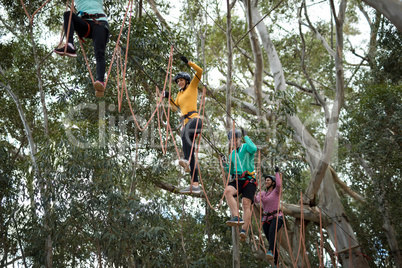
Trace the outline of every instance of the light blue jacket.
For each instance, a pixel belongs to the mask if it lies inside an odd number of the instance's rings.
[[[76,10],[77,8],[77,13],[81,12],[85,12],[89,14],[97,14],[95,13],[102,14],[106,14],[103,9],[103,0],[75,0]],[[97,18],[98,21],[107,21],[107,17],[100,17],[102,18]]]

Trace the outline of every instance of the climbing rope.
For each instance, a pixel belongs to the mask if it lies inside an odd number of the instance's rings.
[[[137,121],[129,99],[127,87],[125,80],[125,76],[127,68],[127,59],[129,43],[129,34],[128,34],[124,67],[125,68],[119,68],[122,72],[122,79],[123,79],[121,91],[120,92],[118,87],[119,112],[121,108],[122,98],[125,91],[126,97],[129,103],[130,109],[134,119],[138,128],[142,131],[147,127],[150,121],[157,112],[159,116],[159,112],[156,108],[151,117],[143,129],[142,130]],[[111,62],[109,68],[105,84],[105,88],[108,81],[111,70],[116,54],[119,53],[117,57],[119,58],[120,62],[120,66],[122,67],[121,48],[119,44],[122,31],[128,12],[128,8],[131,7],[130,12],[129,33],[130,33],[132,10],[133,1],[131,0],[128,3],[127,9],[125,15],[116,45],[113,54]],[[28,18],[30,24],[33,25],[33,21],[35,16],[50,0],[46,0],[41,6],[30,15],[25,5],[23,0],[20,0],[25,13]],[[322,261],[323,248],[322,221],[321,208],[319,208],[320,216],[320,232],[321,236],[320,247],[320,261]],[[205,84],[204,88],[210,93],[212,97],[219,105],[230,117],[235,125],[237,123],[211,92]],[[222,155],[218,148],[204,135],[201,135],[209,144],[219,155],[220,161]],[[171,135],[174,142],[175,142],[169,122],[166,127],[166,147],[168,140],[169,134]],[[94,80],[81,42],[80,40],[80,45],[91,77],[92,83]],[[335,238],[336,258],[336,262],[338,262],[338,255],[336,235],[337,229],[337,225],[341,228],[337,222],[334,226]],[[301,235],[300,244],[305,238],[305,228],[303,222],[299,230],[301,230],[300,235]],[[161,103],[163,108],[162,96],[159,92],[158,87],[156,87],[156,94],[159,98],[157,105],[158,107]],[[230,176],[229,172],[228,179],[225,180],[225,176],[222,177],[226,189]],[[70,17],[68,26],[67,37],[70,30],[72,12],[70,13]],[[287,239],[290,246],[286,225],[286,222],[284,219],[284,226]],[[349,254],[351,254],[351,237],[349,234]],[[303,243],[303,255],[307,254],[306,253],[305,243]],[[293,254],[291,253],[290,255],[294,264],[297,264],[297,259],[293,261]],[[71,0],[71,11],[72,11],[74,5],[74,0]],[[198,164],[198,153],[199,149],[197,149],[196,161]],[[170,106],[168,109],[167,118],[169,118]],[[169,94],[171,91],[171,83],[169,83]],[[118,86],[119,84],[119,70],[118,68]],[[223,171],[221,160],[220,162],[221,170]],[[208,197],[204,189],[205,196],[208,200]],[[178,154],[179,155],[176,144],[175,143],[175,147]],[[298,257],[301,249],[299,245]],[[170,66],[171,70],[171,60],[169,60]],[[200,179],[203,184],[202,179],[200,174]],[[261,229],[260,227],[259,233],[261,233]],[[143,5],[142,8],[146,11]],[[302,213],[303,215],[303,209],[301,209]],[[203,104],[205,106],[205,100]],[[199,145],[201,141],[201,137],[199,143]],[[146,12],[148,16],[150,15]],[[167,39],[171,42],[169,38]],[[343,231],[347,233],[344,229]],[[304,218],[304,215],[301,216]],[[288,248],[291,250],[291,247]],[[363,255],[363,253],[359,253]],[[168,68],[169,70],[169,63]],[[166,86],[166,79],[165,84]],[[200,83],[204,84],[203,82]],[[194,145],[194,139],[193,142]]]

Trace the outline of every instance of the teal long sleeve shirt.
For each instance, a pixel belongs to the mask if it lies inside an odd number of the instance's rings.
[[[254,172],[254,156],[257,150],[256,146],[247,135],[244,138],[246,143],[242,144],[238,149],[232,151],[231,157],[229,158],[230,162],[230,174],[234,175],[235,174],[241,175],[245,171]],[[229,165],[227,162],[224,167],[226,172],[229,172]]]
[[[107,14],[104,12],[103,5],[103,0],[75,0],[75,4],[76,6],[77,12],[81,12],[79,11],[85,12],[89,14],[97,14],[95,13],[103,14]],[[106,17],[102,17],[97,19],[99,21],[107,21],[107,19]]]

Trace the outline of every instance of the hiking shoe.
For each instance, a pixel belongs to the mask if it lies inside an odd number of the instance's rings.
[[[98,80],[94,83],[95,95],[97,97],[103,97],[104,95],[105,87],[104,82],[102,82]]]
[[[239,236],[240,236],[240,239],[243,243],[246,239],[247,235],[246,236],[246,231],[243,229],[241,229]]]
[[[185,159],[180,159],[179,161],[179,165],[183,167],[187,173],[191,171],[189,164],[189,162]]]
[[[244,221],[242,220],[243,219],[237,216],[236,216],[230,220],[229,220],[225,223],[229,226],[240,226],[244,224]]]
[[[201,189],[200,186],[195,186],[191,185],[187,187],[181,190],[180,189],[180,193],[185,194],[197,194],[201,193]]]
[[[274,254],[273,256],[272,251],[268,251],[266,255],[268,259],[269,260],[273,260],[274,258]]]
[[[63,56],[65,55],[69,57],[77,57],[76,51],[77,50],[72,48],[68,45],[67,44],[67,48],[65,51],[65,46],[52,50],[57,54]]]

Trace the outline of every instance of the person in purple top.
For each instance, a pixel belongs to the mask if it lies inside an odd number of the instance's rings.
[[[269,243],[269,249],[267,253],[267,257],[270,261],[274,259],[274,264],[277,265],[278,259],[278,252],[276,248],[274,254],[273,254],[275,239],[276,235],[283,224],[283,216],[282,211],[279,210],[280,195],[282,184],[279,172],[279,168],[275,166],[275,176],[269,175],[264,175],[265,183],[266,190],[261,192],[257,193],[254,199],[255,203],[261,203],[264,212],[262,220],[263,224],[263,229],[266,237]]]

